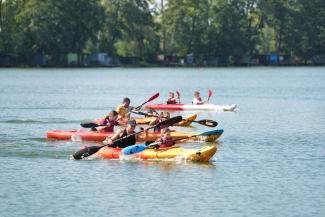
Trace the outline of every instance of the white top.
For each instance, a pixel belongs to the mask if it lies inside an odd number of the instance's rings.
[[[196,105],[201,104],[205,103],[204,102],[204,100],[203,102],[201,98],[198,98],[194,97],[192,101],[192,103]]]

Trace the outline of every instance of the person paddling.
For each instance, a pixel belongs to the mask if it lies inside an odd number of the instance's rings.
[[[126,96],[123,100],[121,105],[117,106],[116,110],[118,114],[118,118],[121,122],[126,124],[127,122],[130,118],[130,113],[133,108],[133,107],[130,106],[130,102],[131,102],[129,98],[127,97]]]
[[[128,146],[134,145],[136,143],[138,135],[135,135],[136,121],[134,120],[129,120],[125,129],[121,130],[117,132],[112,136],[110,138],[106,138],[103,142],[103,144],[110,146],[108,147],[120,148],[124,148]],[[115,142],[113,141],[123,137],[127,137],[126,138],[120,141]]]
[[[165,148],[173,146],[175,143],[172,138],[170,129],[168,128],[164,128],[162,131],[162,136],[155,141],[155,142],[159,143],[159,145],[155,145],[154,148]]]
[[[169,92],[169,97],[167,101],[167,104],[177,104],[177,99],[179,98],[175,97],[175,96],[174,92]]]
[[[110,112],[109,113],[105,118],[101,125],[103,125],[103,127],[101,127],[97,128],[97,131],[102,132],[114,132],[114,126],[116,126],[120,125],[118,121],[118,113],[114,110]]]
[[[159,123],[168,119],[170,119],[170,113],[168,112],[161,112],[157,118],[149,123],[149,126],[153,126],[158,124]],[[155,127],[153,131],[156,132],[160,132],[163,127],[164,129],[164,126],[158,126],[160,127]]]
[[[200,98],[200,93],[199,91],[195,91],[194,93],[194,97],[192,101],[192,104],[197,105],[201,105],[206,103],[208,101],[203,101],[201,97]]]
[[[176,141],[181,141],[179,142],[185,141],[190,138],[192,137],[190,136],[189,136],[186,138],[173,140],[172,136],[171,135],[171,131],[168,127],[161,130],[162,134],[158,139],[157,138],[154,142],[150,141],[145,144],[147,145],[151,148],[159,149],[160,148],[166,148],[174,146],[176,143]]]

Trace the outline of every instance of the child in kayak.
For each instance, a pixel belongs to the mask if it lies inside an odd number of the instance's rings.
[[[110,112],[109,113],[105,118],[102,124],[103,126],[104,124],[104,126],[97,129],[97,131],[102,132],[113,132],[114,130],[114,126],[116,126],[120,125],[117,120],[118,118],[118,113],[114,110]]]
[[[177,104],[177,96],[176,98],[174,92],[169,92],[169,97],[167,101],[167,104]]]
[[[148,144],[149,148],[153,148],[157,149],[162,148],[166,148],[171,147],[175,145],[175,141],[173,139],[171,135],[171,131],[168,127],[161,130],[162,134],[158,139],[157,138],[154,142],[152,141],[147,141],[146,144],[147,146]],[[191,136],[186,137],[182,139],[176,139],[180,142],[183,142],[191,138]]]
[[[162,131],[162,136],[155,141],[156,142],[161,144],[157,145],[154,145],[154,148],[165,148],[173,146],[175,143],[172,138],[171,133],[169,128],[164,128]]]
[[[199,91],[195,91],[194,93],[194,97],[192,101],[192,104],[197,105],[201,105],[206,103],[208,101],[203,101],[201,97],[200,98],[200,93]]]
[[[170,113],[168,112],[161,112],[159,116],[154,120],[149,123],[149,126],[153,126],[159,123],[168,119],[170,119]],[[154,132],[160,132],[163,127],[164,129],[164,126],[158,126],[160,127],[155,127],[154,130]]]
[[[155,109],[151,108],[150,108],[145,116],[146,117],[151,117],[157,115],[159,116],[159,114]]]
[[[135,120],[129,120],[125,129],[121,130],[117,132],[112,136],[110,138],[106,138],[103,142],[105,145],[109,145],[109,147],[120,148],[124,148],[135,144],[138,136],[137,135],[133,135],[135,134],[136,122]],[[116,140],[122,138],[122,137],[126,137],[126,138],[120,141],[113,142]]]

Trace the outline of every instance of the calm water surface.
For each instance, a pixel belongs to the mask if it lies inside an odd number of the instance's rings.
[[[118,69],[0,69],[0,217],[19,216],[35,217],[40,216],[182,216],[325,216],[325,67],[309,67],[293,68],[242,68],[176,69],[172,68]],[[78,161],[70,160],[70,156],[82,143],[73,141],[46,141],[46,131],[56,129],[79,129],[82,120],[103,116],[121,102],[123,97],[129,96],[134,104],[140,104],[158,91],[162,95],[154,102],[164,102],[170,90],[180,90],[182,102],[191,102],[193,90],[200,90],[204,98],[209,88],[214,92],[210,102],[217,104],[238,104],[238,111],[219,113],[214,112],[200,113],[198,119],[210,118],[219,122],[219,127],[226,131],[219,140],[218,151],[211,162],[203,164],[178,161],[116,161],[104,160]],[[194,128],[185,130],[205,131],[211,128],[194,124]],[[186,147],[200,147],[198,143],[190,143]]]

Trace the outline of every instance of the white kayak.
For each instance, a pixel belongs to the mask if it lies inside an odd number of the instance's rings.
[[[234,111],[237,106],[236,104],[228,105],[224,105],[206,104],[199,105],[187,104],[153,104],[145,106],[145,109],[165,110],[189,110],[205,110],[224,111]]]

